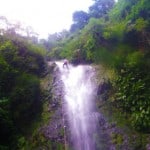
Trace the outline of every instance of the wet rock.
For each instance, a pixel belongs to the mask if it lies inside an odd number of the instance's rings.
[[[101,114],[99,114],[99,119],[98,117],[99,123],[99,125],[102,126],[100,127],[105,126],[106,122],[106,121],[103,115]]]
[[[45,139],[51,141],[51,142],[53,146],[54,147],[57,147],[58,143],[64,144],[64,125],[62,107],[61,102],[62,104],[63,98],[63,85],[61,80],[60,79],[60,72],[57,65],[54,63],[50,63],[49,61],[49,71],[51,75],[52,76],[51,81],[48,82],[46,88],[47,89],[45,101],[46,100],[48,101],[48,105],[49,107],[47,111],[51,114],[49,121],[46,125],[40,128],[39,132],[43,135]]]
[[[99,84],[97,91],[97,95],[101,95],[108,91],[111,87],[111,86],[110,82],[103,82]]]
[[[55,71],[53,70],[55,70],[57,66],[55,62],[48,62],[48,72],[51,73]]]

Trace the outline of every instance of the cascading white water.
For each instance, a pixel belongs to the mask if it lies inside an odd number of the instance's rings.
[[[94,137],[96,130],[96,120],[94,116],[93,118],[93,107],[94,101],[93,103],[94,93],[94,83],[92,82],[92,78],[94,74],[92,67],[91,67],[87,65],[81,65],[74,67],[71,65],[69,65],[69,68],[63,68],[63,63],[61,62],[57,62],[57,66],[58,65],[61,72],[61,78],[64,84],[64,88],[65,93],[64,98],[67,104],[67,108],[66,113],[67,111],[68,120],[71,131],[71,136],[70,138],[73,144],[72,145],[74,150],[95,150],[95,146]]]

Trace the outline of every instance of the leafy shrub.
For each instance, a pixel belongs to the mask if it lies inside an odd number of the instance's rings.
[[[23,37],[18,34],[7,34],[7,30],[5,35],[5,33],[0,35],[0,136],[0,149],[18,149],[17,141],[20,145],[19,150],[24,143],[23,137],[18,140],[19,137],[24,135],[30,127],[31,122],[36,118],[37,114],[40,114],[42,105],[41,104],[41,100],[40,83],[39,76],[43,75],[46,68],[45,58],[44,57],[46,53],[45,49],[41,46],[37,44],[33,44],[30,40],[25,37]]]
[[[30,46],[29,44],[22,42],[18,41],[17,43],[12,42],[14,41],[10,41],[6,40],[0,47],[0,53],[8,64],[14,68],[24,72],[32,73],[40,76],[45,70],[46,64],[43,56],[39,51],[40,48],[34,46]]]
[[[9,94],[11,91],[15,83],[15,79],[17,75],[18,74],[16,70],[12,69],[9,65],[4,59],[1,55],[0,58],[0,98],[3,97],[1,98],[9,96]]]
[[[102,48],[96,50],[94,53],[94,60],[95,62],[99,62],[104,64],[108,66],[111,66],[113,62],[113,57],[112,53],[105,48],[104,47],[100,47]]]
[[[11,94],[11,108],[13,119],[15,122],[16,126],[17,126],[20,128],[24,127],[24,125],[30,124],[31,121],[36,115],[38,111],[39,113],[41,105],[40,96],[40,90],[39,79],[36,77],[32,75],[26,74],[25,73],[23,74],[17,78],[17,84],[14,88]]]
[[[122,109],[124,111],[128,114],[130,114],[130,118],[132,126],[138,130],[144,131],[146,132],[150,132],[150,94],[149,96],[150,91],[149,86],[150,88],[150,76],[148,70],[150,69],[146,63],[142,63],[144,62],[144,58],[138,53],[132,53],[128,58],[129,62],[125,64],[120,73],[116,81],[118,91],[117,91],[116,95],[119,105]]]
[[[11,140],[13,133],[13,129],[14,129],[13,125],[13,121],[12,121],[11,117],[10,113],[11,115],[9,108],[10,110],[10,100],[8,98],[4,98],[4,97],[0,99],[0,119],[1,117],[0,122],[0,145],[3,144],[7,145]],[[1,145],[0,147],[1,149]]]

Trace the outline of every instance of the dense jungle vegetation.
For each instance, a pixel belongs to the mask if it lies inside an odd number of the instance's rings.
[[[48,39],[38,39],[37,35],[29,29],[23,30],[17,25],[12,24],[4,17],[0,17],[0,21],[5,24],[5,28],[0,28],[0,136],[0,149],[19,149],[22,142],[24,142],[23,137],[27,135],[27,130],[42,110],[42,91],[40,87],[40,79],[46,74],[47,68],[46,60],[53,60],[66,58],[75,64],[84,63],[88,63],[101,64],[113,73],[109,77],[110,84],[112,84],[111,95],[109,95],[109,103],[117,109],[128,121],[133,129],[139,132],[149,134],[150,130],[150,64],[150,0],[120,0],[116,3],[112,0],[93,0],[93,4],[89,8],[88,12],[80,11],[73,12],[73,23],[70,28],[70,32],[65,30],[59,33],[49,35]]]
[[[41,97],[42,95],[40,87],[40,79],[44,74],[46,70],[46,66],[45,59],[46,50],[40,45],[34,43],[33,37],[25,37],[18,34],[16,26],[12,26],[5,30],[1,30],[0,39],[0,149],[19,149],[19,140],[22,136],[27,134],[27,130],[30,126],[32,122],[41,111],[42,107]],[[1,21],[2,20],[8,23],[7,19],[5,17],[1,17]]]

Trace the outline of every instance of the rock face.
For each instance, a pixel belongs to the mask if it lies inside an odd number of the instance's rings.
[[[106,91],[107,93],[110,88],[111,88],[111,84],[108,82],[103,82],[99,84],[97,92],[97,95],[101,95],[106,93]]]
[[[61,80],[60,79],[60,73],[58,68],[56,64],[55,63],[51,63],[49,68],[51,73],[52,72],[53,72],[52,74],[53,80],[52,78],[52,83],[49,83],[49,87],[48,94],[49,96],[47,97],[49,102],[49,110],[48,110],[51,115],[49,122],[46,126],[42,127],[41,130],[44,135],[44,137],[50,141],[51,141],[51,149],[58,149],[58,145],[61,145],[61,147],[64,147],[65,140],[64,137],[64,124],[62,108],[63,92],[63,84]]]

